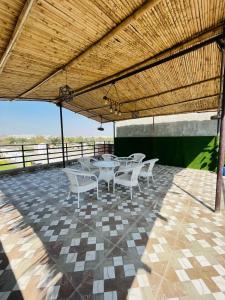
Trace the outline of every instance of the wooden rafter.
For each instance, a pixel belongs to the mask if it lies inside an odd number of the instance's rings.
[[[54,99],[44,99],[44,100],[41,98],[19,98],[11,97],[5,96],[7,97],[2,96],[1,98],[0,96],[0,101],[34,101],[49,102],[56,102],[56,103],[59,101],[55,101]]]
[[[206,34],[204,33],[197,37],[187,40],[189,41],[184,41],[173,47],[169,49],[164,50],[160,53],[153,57],[137,65],[127,69],[114,75],[104,79],[89,86],[85,87],[80,90],[72,92],[74,97],[87,93],[100,88],[127,78],[154,67],[164,63],[168,61],[179,57],[184,55],[188,53],[199,49],[209,44],[211,44],[219,40],[223,35],[222,31],[224,23],[222,27],[221,24],[216,30],[212,29]]]
[[[120,31],[127,27],[134,20],[142,16],[146,11],[147,10],[153,7],[159,2],[162,0],[148,0],[143,4],[129,16],[123,20],[120,24],[115,27],[102,37],[101,39],[94,43],[85,50],[80,54],[71,59],[71,60],[62,66],[53,71],[49,74],[42,80],[26,91],[18,96],[19,97],[24,97],[35,90],[55,76],[71,66],[75,61],[77,59],[81,57],[83,58],[89,54],[89,51],[92,51],[94,47],[98,46],[107,41]]]
[[[34,5],[35,5],[36,1],[37,0],[27,0],[23,8],[19,17],[16,25],[12,35],[7,46],[5,51],[0,60],[0,74],[1,74],[14,48],[15,47],[22,32],[25,24],[29,16],[31,10]]]
[[[64,108],[71,108],[69,109],[74,110],[74,108],[78,109],[82,109],[83,108],[79,105],[75,104],[76,105],[71,105],[70,103],[64,102],[63,105]],[[100,115],[94,112],[88,112],[89,115],[95,117],[100,118]],[[109,118],[105,117],[102,118],[104,122],[105,119],[105,122],[110,122],[111,120]],[[75,113],[77,112],[75,111],[74,111]]]

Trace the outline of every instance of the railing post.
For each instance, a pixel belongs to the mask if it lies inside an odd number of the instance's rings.
[[[104,142],[104,154],[105,152],[105,140]]]
[[[22,156],[23,164],[23,168],[25,168],[26,167],[25,162],[25,158],[24,149],[24,145],[22,145]]]
[[[66,158],[68,162],[68,147],[66,142]]]
[[[112,153],[110,154],[115,154],[115,142],[116,132],[115,121],[113,121],[113,146],[111,147],[111,151]],[[113,147],[113,151],[112,149]]]
[[[59,106],[60,110],[60,119],[61,135],[61,140],[62,154],[63,168],[65,168],[65,154],[64,143],[64,139],[63,124],[63,120],[62,107],[62,103],[60,102],[61,103],[57,104]]]
[[[46,144],[46,148],[47,160],[47,164],[49,164],[49,146],[50,145]]]
[[[81,142],[81,154],[83,158],[83,142]]]
[[[94,142],[93,148],[94,152],[94,158],[96,154],[95,151],[95,140]]]

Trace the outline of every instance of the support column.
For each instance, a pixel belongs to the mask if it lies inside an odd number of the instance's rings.
[[[62,163],[64,169],[65,167],[65,155],[64,140],[63,124],[62,106],[62,103],[59,103],[58,105],[60,109],[60,122],[61,132],[61,136],[62,152]]]
[[[113,154],[115,154],[115,137],[116,133],[115,130],[116,132],[115,127],[115,121],[113,121]]]
[[[216,190],[215,207],[215,211],[220,211],[221,205],[221,200],[223,184],[223,173],[224,161],[225,141],[225,81],[224,77],[225,71],[225,44],[220,42],[220,46],[222,51],[222,62],[221,83],[221,88],[222,86],[221,93],[221,100],[220,102],[222,107],[220,117],[221,117],[220,126],[219,148],[218,164],[217,173]]]

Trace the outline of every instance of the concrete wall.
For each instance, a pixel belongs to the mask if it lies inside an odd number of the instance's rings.
[[[152,124],[129,125],[117,127],[117,137],[145,137],[152,136],[159,137],[168,136],[166,137],[173,136],[215,136],[216,134],[217,123],[216,120],[212,120],[208,121],[207,120],[203,121],[186,121],[170,123],[165,123],[152,125]]]
[[[152,118],[140,119],[125,121],[117,123],[117,137],[149,137],[153,136],[158,137],[165,137],[194,136],[215,136],[217,131],[217,120],[210,120],[212,113],[205,114],[193,114],[179,115],[164,117],[159,117],[155,118],[154,123]]]

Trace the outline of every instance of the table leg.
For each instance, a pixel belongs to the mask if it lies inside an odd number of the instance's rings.
[[[110,182],[113,178],[114,177],[114,173],[112,169],[100,168],[99,178],[98,176],[99,181],[103,180],[104,181],[108,184],[108,192],[109,190],[109,186]]]

